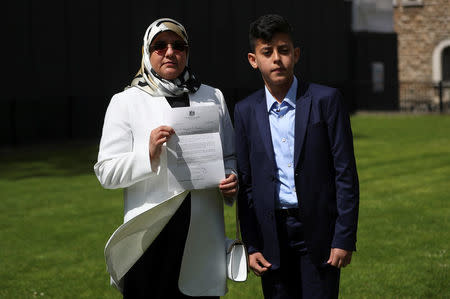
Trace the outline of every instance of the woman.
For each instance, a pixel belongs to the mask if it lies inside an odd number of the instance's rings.
[[[124,196],[125,222],[112,236],[104,250],[112,281],[123,293],[125,298],[177,298],[207,296],[223,296],[226,292],[226,268],[223,205],[224,198],[230,205],[237,189],[232,125],[222,93],[217,89],[200,83],[187,66],[189,46],[187,34],[183,26],[175,20],[165,18],[154,21],[148,28],[144,36],[141,68],[128,89],[113,96],[106,113],[97,164],[93,167],[98,178],[105,188],[125,188]],[[173,192],[168,189],[165,143],[175,133],[173,128],[166,125],[162,116],[164,111],[181,106],[217,105],[220,117],[219,126],[223,151],[226,179],[222,180],[217,188],[211,189]]]

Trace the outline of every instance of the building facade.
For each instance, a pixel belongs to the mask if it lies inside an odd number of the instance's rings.
[[[450,103],[450,0],[394,0],[394,27],[398,37],[399,94],[400,110],[411,110],[437,111],[442,108],[447,109]]]

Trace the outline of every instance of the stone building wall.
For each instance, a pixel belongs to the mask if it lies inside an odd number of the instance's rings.
[[[414,104],[421,109],[434,110],[438,108],[439,97],[438,80],[436,74],[437,68],[442,68],[441,61],[439,58],[437,63],[436,57],[441,56],[441,51],[436,50],[450,45],[450,0],[424,0],[420,1],[408,0],[397,0],[397,5],[394,5],[394,28],[398,35],[398,59],[399,79],[400,107],[404,109],[410,109],[408,102],[418,102]],[[446,95],[446,101],[449,100],[450,95]],[[433,52],[438,52],[435,56],[433,60]],[[412,5],[415,2],[419,4]]]

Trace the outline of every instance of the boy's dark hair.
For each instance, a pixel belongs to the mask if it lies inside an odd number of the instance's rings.
[[[251,52],[255,52],[255,45],[257,39],[261,39],[267,42],[270,42],[275,34],[280,33],[288,33],[292,41],[292,34],[293,30],[292,27],[287,20],[283,17],[279,15],[273,14],[268,14],[260,17],[255,21],[250,24],[249,35],[250,48]]]

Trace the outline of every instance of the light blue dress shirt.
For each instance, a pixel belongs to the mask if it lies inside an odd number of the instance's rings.
[[[265,92],[272,140],[278,172],[277,183],[277,193],[278,197],[274,206],[278,209],[293,208],[298,207],[297,195],[295,190],[294,171],[294,151],[295,129],[295,117],[296,97],[298,82],[295,76],[293,82],[288,92],[282,102],[280,103],[274,98],[266,87]]]

